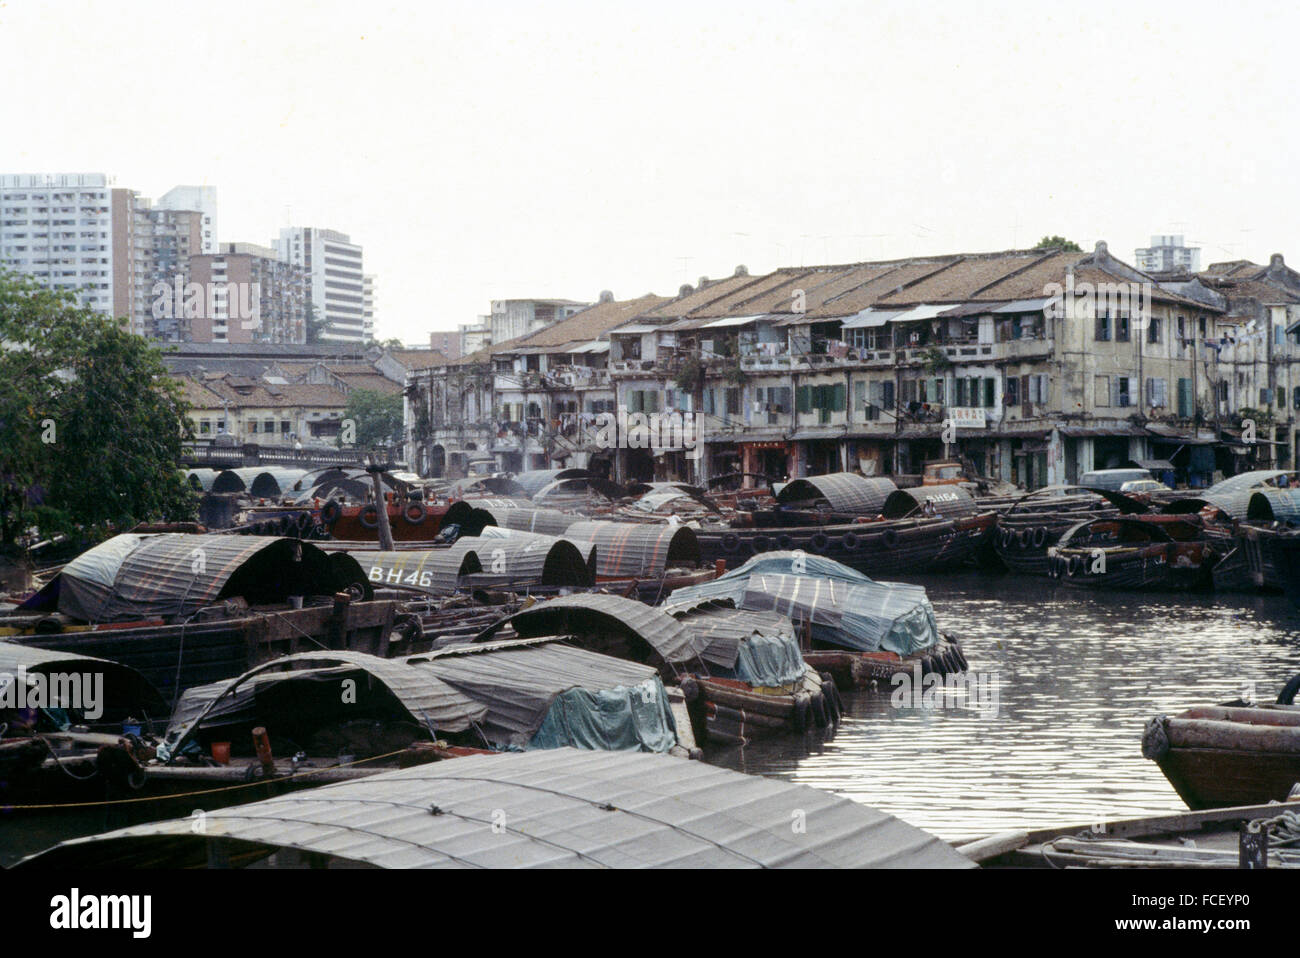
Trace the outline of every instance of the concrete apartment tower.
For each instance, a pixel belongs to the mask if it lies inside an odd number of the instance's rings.
[[[152,203],[155,210],[184,211],[197,211],[200,215],[200,247],[193,252],[208,254],[217,252],[218,243],[217,224],[217,191],[215,186],[176,186]]]
[[[135,193],[114,187],[109,177],[101,173],[71,173],[67,174],[14,174],[0,176],[0,265],[29,276],[49,289],[77,292],[82,305],[109,315],[130,318],[132,312]]]
[[[373,338],[373,319],[367,311],[367,283],[361,246],[352,242],[348,235],[333,230],[309,227],[288,227],[281,230],[274,243],[278,256],[287,263],[303,268],[308,278],[310,301],[318,321],[327,321],[328,325],[321,338],[326,342],[364,342]]]

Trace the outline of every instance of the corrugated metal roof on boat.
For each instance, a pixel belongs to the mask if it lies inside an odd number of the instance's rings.
[[[1300,488],[1263,488],[1251,492],[1246,519],[1259,521],[1282,521],[1287,522],[1300,520]]]
[[[1206,490],[1200,498],[1215,506],[1234,518],[1243,518],[1248,514],[1251,498],[1254,492],[1275,482],[1278,477],[1287,474],[1284,470],[1256,470],[1227,478]]]
[[[356,668],[375,678],[388,688],[414,718],[433,733],[465,731],[487,715],[487,706],[460,690],[444,682],[435,674],[415,668],[402,659],[391,659],[345,650],[317,650],[289,655],[260,665],[229,681],[193,690],[182,697],[167,736],[167,744],[173,755],[206,716],[218,710],[225,699],[246,683],[275,669],[283,669],[298,664],[308,664],[310,673],[320,674],[341,665],[340,675]],[[288,672],[282,679],[290,682],[296,673]],[[307,673],[298,672],[300,679]]]
[[[253,601],[281,601],[291,595],[331,594],[338,583],[327,555],[313,544],[288,538],[169,533],[157,535],[125,534],[106,541],[69,562],[41,592],[23,605],[30,608],[49,608],[56,600],[59,611],[88,622],[108,622],[157,617],[172,618],[186,617],[201,607],[233,595],[243,595]]]
[[[823,499],[828,502],[832,511],[838,513],[878,514],[889,495],[898,488],[893,481],[883,477],[867,477],[856,474],[843,472],[797,479],[786,484],[777,495],[778,502],[784,506],[803,505],[806,501],[809,507],[818,500]]]
[[[228,469],[221,472],[214,481],[210,491],[219,493],[226,492],[247,492],[259,474],[265,471],[262,467],[241,467],[234,469]]]
[[[589,470],[581,468],[567,468],[563,469],[541,470],[518,473],[513,478],[530,498],[545,487],[558,480],[572,478],[583,478],[589,475]]]
[[[361,564],[371,584],[412,588],[432,595],[447,596],[458,592],[461,577],[481,574],[479,584],[528,586],[532,585],[591,586],[593,581],[587,559],[573,541],[549,536],[524,536],[513,538],[485,538],[464,536],[447,548],[387,552],[359,550],[352,554]]]
[[[582,516],[553,509],[539,508],[521,508],[490,506],[483,506],[473,501],[474,506],[482,510],[490,516],[494,524],[502,527],[557,536],[564,535],[569,527],[582,520]]]
[[[166,713],[166,704],[155,688],[136,669],[105,659],[71,652],[26,646],[10,640],[0,639],[0,688],[5,684],[4,674],[10,675],[59,672],[80,674],[99,673],[104,675],[106,701],[100,704],[106,709],[114,705],[121,705],[134,710],[144,707],[148,715],[159,718]]]
[[[287,467],[271,466],[262,469],[254,478],[249,487],[249,494],[255,497],[276,497],[292,491],[297,483],[309,474],[307,470]]]
[[[600,576],[649,578],[662,576],[671,561],[692,567],[698,565],[701,553],[697,537],[689,527],[664,523],[641,523],[598,521],[578,521],[568,527],[565,536],[595,542],[598,548],[597,572]]]
[[[214,482],[220,474],[219,470],[207,468],[191,469],[187,474],[187,478],[192,487],[197,490],[210,491]]]
[[[593,578],[597,575],[598,561],[598,548],[595,542],[567,535],[556,536],[496,526],[486,526],[478,534],[478,539],[529,539],[551,543],[565,541],[572,543],[584,557]]]
[[[596,631],[614,631],[635,636],[646,642],[666,662],[672,663],[693,660],[705,652],[706,644],[665,612],[638,601],[608,594],[594,593],[563,596],[535,604],[494,625],[479,635],[478,640],[488,639],[508,622],[523,637],[566,634],[579,635]]]
[[[370,583],[381,586],[401,586],[421,591],[431,595],[446,596],[455,594],[461,576],[482,571],[474,539],[461,539],[447,548],[397,551],[358,551],[350,553],[360,564]]]
[[[930,514],[951,518],[975,513],[981,511],[979,503],[966,489],[954,484],[947,484],[898,489],[888,495],[881,512],[887,520]],[[928,502],[931,511],[927,513],[926,508]]]
[[[204,865],[212,837],[275,848],[292,848],[374,866],[399,868],[470,867],[974,867],[974,863],[939,839],[878,810],[820,790],[668,756],[626,752],[598,752],[565,748],[513,754],[459,758],[295,793],[265,801],[208,812],[206,834],[196,835],[188,818],[133,827],[65,843],[26,861],[39,867],[96,866],[100,867]],[[804,812],[805,829],[790,828],[793,809]],[[505,812],[505,830],[485,828]]]

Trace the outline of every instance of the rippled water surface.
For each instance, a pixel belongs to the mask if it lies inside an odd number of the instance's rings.
[[[1142,725],[1154,714],[1235,698],[1252,681],[1260,701],[1272,701],[1285,681],[1300,670],[1300,611],[1280,597],[1099,594],[1051,588],[1049,580],[972,573],[910,580],[926,585],[942,630],[958,633],[973,671],[997,673],[997,716],[957,708],[891,708],[889,691],[845,695],[847,715],[837,733],[823,742],[788,737],[737,748],[709,748],[706,759],[715,764],[824,788],[890,812],[947,839],[965,839],[1005,829],[1091,822],[1186,808],[1155,765],[1140,755]]]

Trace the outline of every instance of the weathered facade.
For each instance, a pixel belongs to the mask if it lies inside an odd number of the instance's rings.
[[[465,462],[476,451],[496,469],[525,470],[608,459],[615,479],[703,479],[742,472],[748,484],[848,469],[876,475],[919,473],[927,460],[961,455],[977,473],[1031,488],[1074,480],[1086,471],[1146,462],[1164,478],[1199,486],[1250,463],[1289,463],[1300,399],[1300,277],[1275,256],[1269,267],[1223,263],[1198,276],[1151,276],[1111,256],[1104,242],[1091,251],[1026,250],[787,269],[756,277],[740,266],[731,277],[683,287],[675,298],[601,303],[541,333],[506,343],[407,382],[424,414],[408,403],[409,451],[414,468],[455,446]],[[561,328],[584,317],[620,320],[578,334]],[[601,412],[614,413],[615,432],[592,433]]]

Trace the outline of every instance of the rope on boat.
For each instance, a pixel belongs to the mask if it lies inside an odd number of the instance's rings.
[[[1274,844],[1280,845],[1293,843],[1300,840],[1300,812],[1294,811],[1283,811],[1275,817],[1250,821],[1247,826],[1247,831],[1253,834],[1265,831],[1272,837]]]
[[[285,783],[308,777],[317,772],[332,771],[396,756],[408,750],[404,748],[391,752],[346,763],[303,771],[280,777],[259,779],[238,784],[167,795],[144,796],[129,798],[88,802],[37,804],[0,804],[0,814],[21,810],[48,810],[101,807],[148,802],[159,802],[225,792],[278,782]]]

